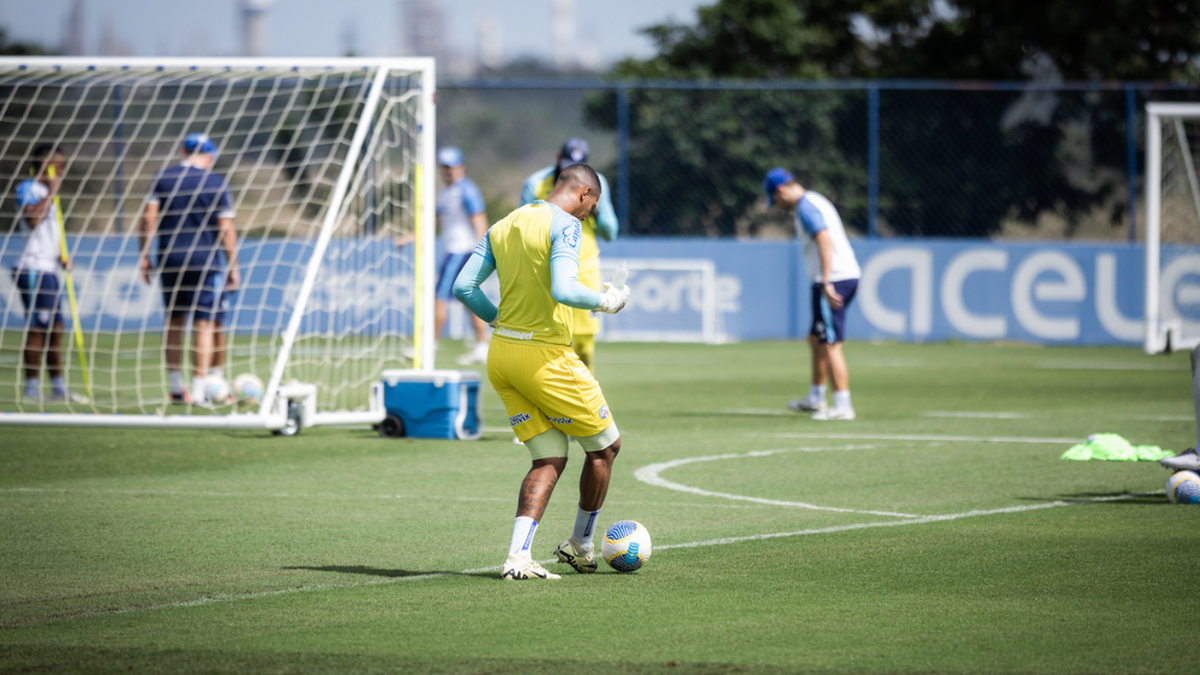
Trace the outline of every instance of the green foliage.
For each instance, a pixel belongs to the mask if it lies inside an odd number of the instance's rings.
[[[1200,53],[1200,5],[1163,0],[1146,3],[1049,1],[1035,6],[1013,0],[855,0],[722,0],[698,10],[695,25],[663,24],[644,29],[659,51],[650,59],[622,61],[612,73],[617,80],[710,79],[824,80],[834,78],[980,79],[1123,79],[1195,81]],[[1080,103],[1034,93],[886,91],[881,94],[881,217],[895,233],[975,237],[996,232],[1005,219],[1036,220],[1041,213],[1056,212],[1073,224],[1081,215],[1122,197],[1124,153],[1107,150],[1126,136],[1124,99],[1098,95]],[[861,93],[771,91],[768,85],[755,93],[630,89],[630,158],[634,175],[655,178],[631,181],[632,233],[732,235],[740,222],[760,217],[751,206],[762,198],[755,181],[772,165],[793,166],[806,184],[833,195],[852,226],[865,228],[865,111]],[[603,128],[615,128],[615,120],[593,113],[588,120]],[[1083,151],[1071,156],[1073,133],[1084,136]],[[594,99],[596,109],[611,108],[610,96]],[[1111,222],[1117,225],[1123,210],[1116,208]]]
[[[0,26],[0,55],[21,56],[45,55],[50,53],[40,45],[33,43],[13,42],[9,40],[6,29]]]

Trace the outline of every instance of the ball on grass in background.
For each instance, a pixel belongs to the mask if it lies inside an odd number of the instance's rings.
[[[1169,501],[1174,504],[1200,504],[1200,474],[1189,470],[1183,470],[1172,474],[1166,483],[1166,491]]]
[[[254,404],[260,402],[264,393],[264,386],[261,379],[252,373],[242,373],[235,378],[233,386],[233,390],[238,400],[245,403]]]
[[[650,557],[652,552],[652,542],[648,530],[638,522],[630,520],[621,520],[609,527],[601,544],[601,555],[611,568],[619,572],[631,572],[641,568]]]
[[[205,380],[205,394],[208,402],[215,404],[224,404],[230,402],[231,398],[230,388],[228,382],[222,377],[214,375],[209,375]]]

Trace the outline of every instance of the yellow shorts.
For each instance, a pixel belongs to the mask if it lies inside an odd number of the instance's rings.
[[[601,433],[613,424],[613,419],[598,383],[570,347],[529,344],[518,344],[501,339],[493,339],[488,353],[488,378],[504,405],[514,432],[519,440],[523,442],[554,427],[571,436],[586,437]]]

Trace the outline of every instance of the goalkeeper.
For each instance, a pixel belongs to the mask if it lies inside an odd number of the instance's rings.
[[[27,314],[27,328],[23,354],[25,375],[24,398],[31,402],[44,402],[38,382],[41,363],[44,353],[51,386],[50,401],[86,402],[84,398],[72,392],[65,386],[61,345],[64,323],[61,311],[61,290],[58,275],[59,268],[71,270],[71,260],[62,254],[57,214],[54,199],[59,191],[65,166],[65,156],[56,146],[42,143],[33,150],[33,177],[19,183],[16,188],[16,202],[21,214],[21,222],[30,230],[25,247],[14,269],[14,279]]]
[[[520,207],[490,228],[454,282],[454,295],[477,316],[495,327],[487,364],[489,380],[504,404],[513,431],[529,450],[533,463],[522,484],[508,557],[502,568],[502,579],[559,579],[531,558],[531,547],[536,529],[567,462],[568,435],[573,436],[587,453],[580,481],[580,496],[573,534],[554,553],[581,574],[597,570],[592,539],[595,524],[606,495],[614,459],[621,448],[620,435],[597,382],[572,349],[573,308],[617,313],[628,299],[628,288],[606,284],[603,293],[588,288],[578,280],[582,227],[580,219],[591,213],[602,194],[599,178],[590,166],[578,163],[563,170],[547,199]],[[499,309],[492,304],[479,286],[495,272],[501,283]]]
[[[602,174],[596,173],[602,190],[596,207],[582,218],[582,237],[579,258],[579,281],[590,288],[600,287],[600,260],[597,236],[611,243],[617,236],[619,225],[611,200],[607,181]],[[522,190],[520,204],[525,205],[540,199],[546,199],[554,187],[561,172],[573,164],[587,163],[590,149],[586,141],[579,138],[569,138],[564,144],[555,158],[555,163],[536,172],[527,178]],[[593,312],[586,309],[574,309],[574,350],[588,369],[592,371],[595,348],[595,336],[599,328],[599,323]]]

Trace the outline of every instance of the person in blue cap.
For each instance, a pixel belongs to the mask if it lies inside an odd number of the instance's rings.
[[[619,225],[611,199],[611,192],[606,178],[597,172],[601,187],[601,195],[594,212],[582,218],[583,238],[580,252],[579,281],[595,291],[601,288],[600,255],[597,237],[609,242],[616,240]],[[531,174],[524,183],[519,204],[524,205],[548,198],[563,170],[573,165],[587,163],[589,159],[590,149],[587,142],[580,138],[568,138],[555,157],[555,163]],[[595,336],[599,329],[599,321],[594,312],[575,308],[574,344],[573,348],[588,369],[592,371],[595,349]]]
[[[148,284],[154,266],[151,258],[157,243],[157,264],[166,316],[164,343],[171,399],[175,403],[208,404],[206,381],[212,362],[214,347],[214,326],[223,292],[234,292],[240,284],[233,202],[229,186],[224,177],[213,169],[217,150],[215,142],[205,133],[189,133],[180,145],[181,162],[159,172],[154,179],[143,210],[140,245],[142,279]],[[184,334],[190,317],[192,324],[192,378],[190,391],[186,388],[182,373]]]
[[[789,408],[797,412],[811,412],[814,420],[853,420],[857,416],[851,403],[847,363],[842,349],[846,311],[854,297],[861,271],[837,210],[826,197],[803,187],[790,172],[782,168],[773,168],[765,176],[763,186],[769,206],[786,208],[794,212],[794,222],[797,236],[803,240],[805,267],[811,279],[812,322],[808,339],[811,352],[812,379],[808,397],[788,402]],[[827,381],[832,383],[834,405],[831,409],[826,404]]]
[[[71,270],[71,259],[62,255],[57,209],[54,200],[59,191],[65,167],[65,154],[54,144],[41,144],[32,151],[31,177],[18,183],[15,192],[16,204],[21,214],[20,222],[29,231],[25,245],[13,271],[20,299],[27,313],[26,333],[23,354],[25,377],[23,396],[28,402],[59,401],[84,402],[84,398],[70,391],[66,386],[63,374],[64,365],[61,347],[64,323],[61,307],[62,290],[58,276],[59,269]],[[39,385],[42,358],[45,358],[51,389],[50,395],[44,398]]]

